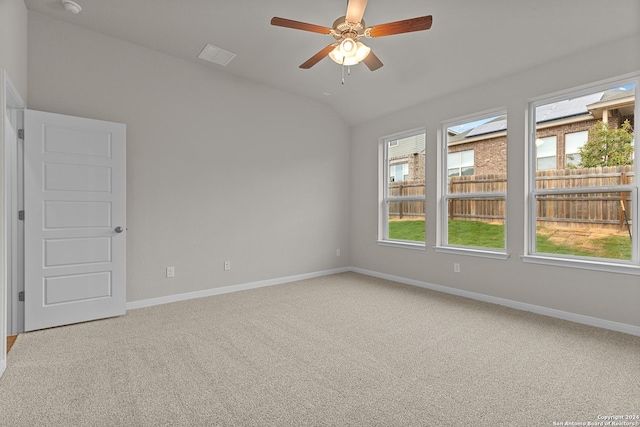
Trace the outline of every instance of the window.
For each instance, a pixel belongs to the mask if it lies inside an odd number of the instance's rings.
[[[383,139],[382,146],[382,165],[381,184],[382,192],[380,222],[379,241],[408,246],[420,244],[424,247],[425,235],[425,131],[421,130]]]
[[[467,150],[463,151],[451,153],[447,154],[448,177],[457,176],[469,176],[474,175],[474,150]]]
[[[588,131],[582,131],[578,132],[569,133],[565,134],[565,168],[571,168],[578,167],[581,161],[581,157],[579,151],[580,147],[584,145],[588,138]]]
[[[549,262],[561,265],[570,264],[587,268],[613,268],[626,265],[638,265],[638,244],[635,238],[638,228],[632,217],[638,210],[638,185],[634,163],[633,126],[637,112],[635,101],[635,83],[627,81],[587,89],[532,103],[529,110],[532,133],[529,138],[531,162],[529,181],[529,218],[528,251],[531,262]],[[555,161],[556,137],[551,135],[564,135],[564,168],[558,169]]]
[[[536,170],[549,170],[556,169],[556,136],[552,136],[546,137],[537,138],[535,143],[536,151],[536,157],[537,161],[536,166]]]
[[[389,167],[389,174],[390,182],[396,182],[407,181],[409,176],[409,170],[407,161],[402,163],[390,164]]]
[[[447,252],[465,250],[488,256],[492,253],[501,258],[505,251],[505,226],[507,123],[506,113],[476,118],[469,120],[444,124],[441,134],[444,138],[441,157],[443,176],[440,243],[436,250]]]

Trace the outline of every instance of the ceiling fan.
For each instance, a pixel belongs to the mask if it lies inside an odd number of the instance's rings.
[[[362,19],[368,0],[348,0],[346,15],[336,19],[331,28],[316,25],[278,17],[274,17],[271,21],[271,25],[308,31],[332,36],[336,41],[321,50],[301,65],[300,68],[309,69],[328,55],[334,62],[346,66],[354,65],[363,62],[373,72],[384,65],[370,48],[358,40],[362,37],[371,38],[425,30],[431,29],[432,21],[431,15],[397,21],[370,27],[366,27],[365,21]]]

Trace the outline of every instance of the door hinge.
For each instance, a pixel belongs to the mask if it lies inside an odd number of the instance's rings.
[[[18,293],[18,300],[22,302],[25,301],[25,295],[24,291],[22,291]]]
[[[18,219],[20,220],[24,220],[24,210],[20,210],[18,213]]]
[[[24,140],[24,129],[19,129],[18,132],[18,138],[22,140]]]

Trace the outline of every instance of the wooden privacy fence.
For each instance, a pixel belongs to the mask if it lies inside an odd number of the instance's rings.
[[[536,212],[538,225],[573,227],[588,227],[627,230],[632,220],[631,202],[631,194],[627,192],[570,193],[539,195],[536,201]],[[488,174],[449,178],[449,194],[464,194],[470,197],[461,199],[455,198],[449,200],[449,218],[457,220],[471,220],[498,223],[504,222],[505,214],[505,201],[503,197],[472,197],[473,193],[506,193],[507,179],[505,174]],[[562,169],[536,172],[536,189],[560,189],[591,188],[603,186],[610,187],[633,184],[635,176],[632,165],[581,169]],[[389,203],[389,216],[391,220],[400,219],[424,218],[425,200],[416,201],[394,201]],[[424,198],[424,181],[403,181],[389,183],[389,196]]]
[[[425,206],[424,199],[420,201],[394,201],[389,203],[389,210],[388,214],[390,219],[423,219],[425,214]],[[403,181],[390,183],[388,189],[388,195],[392,197],[419,197],[424,198],[425,185],[424,181]]]
[[[448,204],[449,219],[480,221],[495,223],[504,223],[505,213],[505,201],[504,197],[495,196],[491,197],[456,199],[449,199]],[[449,177],[449,194],[490,193],[506,193],[507,181],[506,174],[491,174],[453,177]]]
[[[630,192],[620,192],[611,191],[592,193],[573,193],[541,195],[536,200],[536,212],[539,225],[619,229],[623,231],[629,228],[632,216]],[[577,169],[567,169],[540,171],[536,173],[536,189],[550,189],[561,188],[566,189],[584,187],[590,188],[603,186],[610,187],[633,184],[635,178],[632,165]]]
[[[538,225],[574,227],[615,228],[626,230],[630,223],[632,216],[629,192],[600,192],[596,193],[572,193],[541,195],[536,199],[536,212]],[[633,166],[623,166],[603,167],[583,169],[561,169],[536,172],[536,189],[571,189],[583,187],[590,188],[602,186],[610,187],[634,183]],[[488,222],[503,222],[505,215],[505,201],[502,197],[484,198],[449,199],[449,219],[476,220]],[[449,194],[460,194],[500,192],[506,192],[506,174],[489,174],[461,177],[450,177],[449,182]]]

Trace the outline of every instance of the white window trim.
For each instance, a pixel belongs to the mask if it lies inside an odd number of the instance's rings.
[[[405,132],[384,136],[379,139],[379,169],[379,224],[377,244],[381,246],[385,246],[401,248],[425,250],[426,246],[425,242],[409,241],[388,239],[388,209],[389,201],[421,201],[426,204],[426,163],[425,166],[425,195],[421,197],[410,196],[400,197],[388,197],[387,195],[389,180],[389,171],[388,146],[391,141],[409,137],[421,134],[425,134],[425,153],[426,151],[426,129],[422,128],[417,128]],[[425,240],[426,242],[426,229],[425,231]],[[426,226],[426,217],[425,219],[425,228]]]
[[[501,260],[505,260],[509,259],[510,255],[504,252],[494,251],[486,249],[480,248],[457,246],[434,246],[433,248],[435,252],[440,253],[452,254],[457,255],[465,255]]]
[[[386,246],[390,247],[408,249],[425,251],[427,245],[416,242],[411,241],[391,240],[377,240],[376,243],[381,246]]]
[[[631,232],[633,236],[637,236],[640,229],[638,218],[640,204],[638,190],[640,181],[636,180],[635,185],[629,185],[610,187],[591,187],[564,189],[542,190],[536,190],[535,185],[537,159],[535,149],[536,127],[536,108],[541,105],[587,95],[596,92],[608,90],[614,87],[634,84],[636,88],[635,116],[636,120],[640,117],[640,104],[637,98],[638,91],[640,87],[640,73],[635,73],[619,78],[613,78],[544,96],[533,98],[528,102],[527,121],[526,180],[527,195],[526,199],[525,240],[525,254],[520,257],[522,262],[590,270],[605,271],[624,274],[640,275],[640,238],[636,237],[632,242],[632,261],[541,253],[535,252],[537,223],[536,200],[536,195],[600,192],[631,192],[633,203],[631,209],[635,216],[631,226]],[[634,172],[636,177],[640,177],[638,173],[640,169],[638,162],[634,162]],[[634,146],[634,157],[638,158],[638,148]]]
[[[447,137],[449,128],[459,125],[497,116],[508,114],[506,106],[482,112],[453,119],[442,123],[437,135],[438,163],[438,213],[439,217],[437,220],[438,226],[436,238],[437,243],[433,248],[436,252],[452,254],[473,256],[503,260],[508,259],[507,248],[507,230],[506,226],[507,216],[507,192],[472,193],[466,194],[447,194],[448,176],[448,167],[447,163],[448,149]],[[459,246],[449,245],[447,241],[448,233],[448,200],[472,198],[499,198],[504,197],[505,203],[505,223],[504,250],[466,246]],[[474,152],[474,170],[476,165],[475,150]]]

